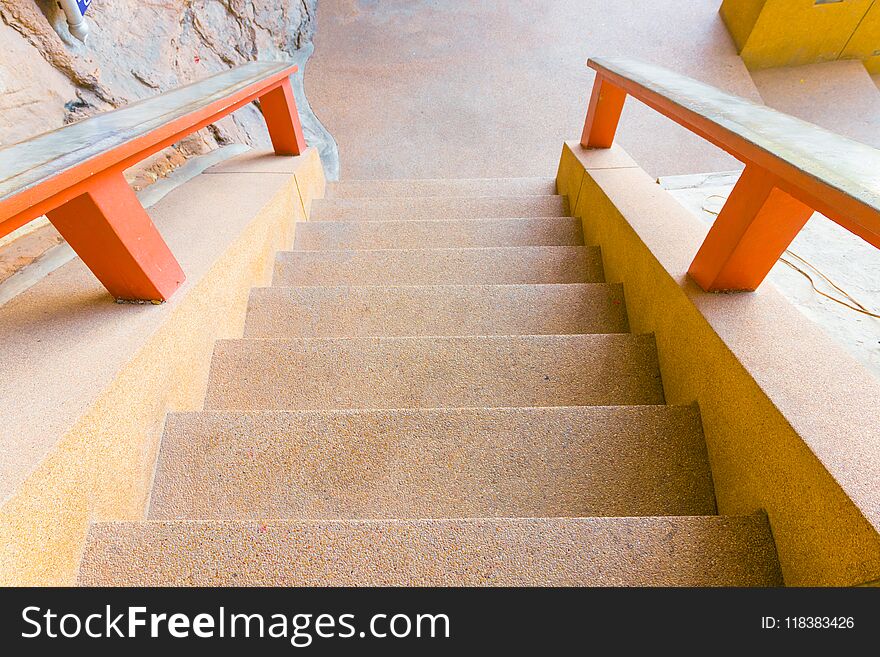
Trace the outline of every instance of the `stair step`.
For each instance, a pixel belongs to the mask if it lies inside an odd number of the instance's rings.
[[[352,586],[356,585],[427,586],[511,585],[516,586],[774,586],[782,584],[776,553],[765,516],[727,517],[463,519],[336,521],[196,522],[168,521],[101,523],[90,526],[80,570],[80,584],[87,586]]]
[[[217,341],[214,350],[205,406],[206,410],[291,410],[368,408],[497,407],[663,404],[663,395],[653,335],[597,334],[591,335],[535,336],[407,337],[268,340],[243,339]]]
[[[695,407],[614,407],[463,409],[243,413],[239,412],[205,412],[170,414],[165,428],[149,513],[151,519],[308,519],[698,515],[715,514],[714,496],[699,416]]]
[[[617,284],[547,284],[543,285],[504,285],[383,287],[379,286],[345,287],[283,287],[255,288],[251,290],[244,335],[249,338],[329,337],[411,336],[426,335],[496,335],[618,333],[628,332],[622,285]]]
[[[327,183],[326,198],[448,196],[500,196],[537,195],[553,195],[557,194],[555,178],[488,178],[486,179],[410,179],[388,180],[349,180]]]
[[[336,198],[315,200],[311,206],[310,221],[417,220],[453,220],[485,218],[530,217],[548,216],[555,217],[568,215],[569,211],[566,197],[560,195],[524,196],[463,197],[412,197]]]
[[[346,222],[328,221],[299,223],[296,228],[294,246],[295,250],[353,250],[392,249],[459,248],[520,246],[583,246],[583,235],[580,220],[572,217],[539,217],[531,218],[459,220],[453,221],[362,221]]]
[[[596,247],[557,246],[553,247],[530,247],[345,251],[288,251],[277,254],[273,284],[278,286],[399,285],[436,285],[578,283],[604,282],[600,250]]]

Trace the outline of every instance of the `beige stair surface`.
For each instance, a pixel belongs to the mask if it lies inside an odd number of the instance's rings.
[[[534,218],[485,219],[446,221],[329,221],[304,223],[297,227],[294,245],[294,250],[343,250],[457,248],[531,246],[583,246],[583,239],[580,221],[571,217],[539,217]]]
[[[250,297],[244,334],[246,338],[407,336],[434,336],[609,333],[628,332],[622,286],[607,284],[545,284],[537,285],[410,286],[406,287],[375,286],[353,287],[274,287],[253,289]]]
[[[591,334],[585,335],[344,338],[223,340],[216,343],[208,385],[205,409],[273,410],[292,409],[474,407],[663,404],[663,394],[653,337],[648,335],[614,334]]]
[[[765,516],[743,517],[697,517],[472,519],[222,522],[218,521],[101,523],[93,526],[86,543],[79,583],[89,586],[219,586],[242,585],[273,586],[464,586],[492,585],[523,586],[770,586],[782,583]]]
[[[392,518],[696,515],[715,513],[714,495],[698,413],[694,408],[658,406],[617,407],[371,410],[317,412],[193,413],[169,415],[149,515],[153,519]]]
[[[555,178],[525,177],[526,178],[444,179],[359,180],[346,180],[327,183],[326,198],[353,198],[446,196],[460,197],[475,196],[498,196],[555,195],[557,191]]]
[[[583,283],[603,281],[601,255],[597,248],[568,246],[538,247],[520,247],[451,249],[313,251],[297,251],[278,253],[272,285],[281,286],[326,285],[395,285]]]
[[[462,180],[345,181],[329,185],[326,199],[313,202],[310,221],[297,226],[292,250],[277,254],[272,286],[251,291],[242,339],[219,340],[214,348],[203,411],[168,414],[145,521],[92,524],[79,574],[81,585],[242,585],[770,586],[783,584],[766,516],[719,516],[698,407],[666,405],[653,335],[631,334],[622,285],[605,282],[600,249],[584,243],[580,220],[568,216],[568,203],[548,177]]]
[[[310,221],[415,220],[452,220],[463,219],[549,216],[555,217],[568,215],[568,205],[566,197],[558,195],[543,196],[439,197],[434,196],[420,197],[332,198],[313,201]]]

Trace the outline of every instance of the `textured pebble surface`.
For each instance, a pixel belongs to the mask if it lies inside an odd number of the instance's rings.
[[[499,217],[566,216],[569,210],[566,197],[557,195],[540,196],[480,197],[409,197],[391,198],[387,197],[369,198],[335,198],[318,200],[313,203],[310,221],[339,220],[448,220]]]
[[[169,415],[153,491],[150,517],[155,519],[292,518],[372,518],[596,516],[714,514],[714,495],[698,413],[695,408],[658,406],[500,409],[452,409],[249,413],[209,412]]]
[[[507,247],[447,249],[308,251],[281,252],[277,257],[273,282],[275,286],[361,285],[501,284],[583,283],[604,281],[600,251],[594,247],[561,246],[545,247],[528,246],[524,247]]]
[[[743,517],[461,519],[365,521],[164,522],[110,523],[94,525],[87,541],[80,578],[81,585],[302,586],[451,586],[455,585],[564,586],[759,586],[780,584],[780,576],[765,516]]]
[[[607,284],[546,285],[407,286],[389,287],[372,286],[345,287],[256,288],[252,291],[248,307],[245,338],[402,336],[441,335],[486,335],[616,333],[628,331],[622,286]]]
[[[79,582],[89,585],[537,585],[771,586],[783,583],[765,515],[719,518],[698,408],[665,405],[654,337],[629,333],[623,287],[604,282],[601,252],[583,244],[583,232],[550,179],[346,182],[330,185],[327,200],[315,202],[312,221],[298,225],[293,251],[278,254],[272,287],[251,291],[244,339],[220,340],[215,345],[204,411],[168,415],[146,522],[93,524],[84,552]]]
[[[541,217],[537,218],[506,218],[446,221],[329,221],[305,223],[297,227],[293,249],[304,251],[339,250],[421,249],[538,246],[583,246],[583,239],[580,220],[570,217]]]

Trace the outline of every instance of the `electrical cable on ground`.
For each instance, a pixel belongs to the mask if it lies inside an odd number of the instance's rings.
[[[848,309],[871,317],[880,319],[880,313],[875,313],[867,308],[834,282],[825,274],[809,261],[788,249],[786,249],[780,261],[805,277],[809,282],[814,292]],[[819,289],[810,273],[785,257],[786,255],[799,261],[812,270],[836,291],[842,295],[845,299],[840,299]],[[718,215],[719,211],[711,210],[702,205],[701,209],[709,214]],[[726,200],[725,196],[718,194],[712,194],[705,199],[718,198]]]

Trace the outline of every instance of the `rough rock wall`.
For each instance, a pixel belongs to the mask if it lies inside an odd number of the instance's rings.
[[[310,43],[314,31],[317,0],[94,0],[87,14],[91,31],[85,46],[69,34],[64,13],[54,0],[0,0],[0,144],[7,145],[95,113],[108,110],[253,59],[290,59],[296,50]],[[250,106],[187,139],[148,163],[146,175],[153,178],[191,154],[198,154],[227,143],[269,144],[258,110]]]

